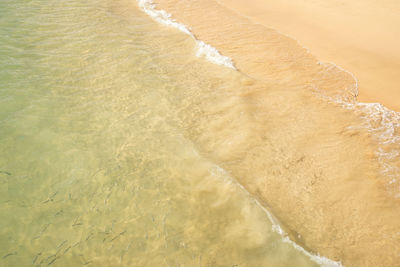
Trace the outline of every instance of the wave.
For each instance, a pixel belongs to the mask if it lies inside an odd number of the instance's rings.
[[[393,196],[400,199],[400,166],[398,162],[400,155],[400,113],[390,109],[379,103],[372,103],[358,102],[357,97],[359,93],[359,83],[357,77],[351,72],[334,63],[318,61],[318,64],[324,67],[328,71],[335,70],[349,75],[354,80],[353,85],[348,88],[343,88],[343,92],[335,97],[329,96],[322,90],[318,88],[314,88],[317,95],[332,103],[338,104],[346,109],[350,109],[359,114],[363,121],[362,127],[368,131],[378,144],[378,148],[375,153],[379,161],[381,168],[381,174],[388,179],[387,184],[388,191],[394,192]],[[270,28],[278,33],[296,42],[298,46],[306,50],[312,56],[311,50],[303,45],[295,38],[280,31],[275,28]],[[250,18],[242,14],[240,15],[250,20]],[[218,0],[217,2],[221,5]]]
[[[314,93],[329,102],[340,105],[343,108],[354,111],[360,117],[362,121],[361,125],[347,127],[348,129],[359,130],[366,130],[377,144],[377,149],[375,153],[379,162],[382,176],[386,179],[386,187],[389,193],[391,193],[393,197],[400,198],[400,168],[399,164],[400,150],[400,113],[390,109],[379,103],[371,103],[359,102],[355,99],[352,101],[348,101],[348,99],[329,96],[320,90],[316,90]]]
[[[351,72],[332,62],[326,62],[318,61],[317,64],[323,66],[327,72],[334,70],[345,74],[351,77],[353,81],[352,85],[342,89],[341,94],[335,96],[327,95],[323,89],[313,88],[317,96],[321,97],[329,102],[339,105],[346,109],[352,110],[360,116],[362,120],[362,128],[367,130],[378,144],[378,148],[375,152],[381,167],[381,172],[382,176],[388,178],[387,185],[388,191],[393,192],[393,197],[400,198],[400,165],[398,161],[400,157],[400,112],[392,110],[379,103],[369,103],[357,101],[359,90],[359,82],[356,76]],[[270,28],[278,33],[296,42],[298,46],[306,50],[308,54],[313,55],[309,49],[300,43],[297,39],[274,28]],[[356,129],[358,127],[352,126],[348,128]],[[240,15],[242,16],[250,20],[248,16]]]
[[[379,103],[356,103],[353,108],[362,113],[362,117],[364,121],[364,127],[378,140],[378,149],[376,152],[381,168],[381,172],[385,177],[389,179],[387,186],[393,189],[395,197],[400,198],[400,169],[397,162],[400,155],[400,137],[399,133],[400,125],[400,113],[389,109]]]
[[[205,43],[202,41],[197,39],[187,26],[177,22],[171,18],[171,14],[168,13],[164,10],[160,10],[156,9],[156,6],[152,0],[137,0],[139,7],[147,14],[159,23],[173,27],[179,30],[192,37],[196,41],[197,51],[196,55],[199,57],[204,57],[211,62],[215,64],[222,65],[236,70],[232,59],[226,56],[221,55],[218,50],[210,45]]]
[[[172,16],[164,10],[160,10],[156,9],[156,6],[152,0],[137,0],[139,8],[159,23],[173,27],[192,37],[196,41],[197,50],[196,55],[199,57],[204,57],[211,62],[220,65],[237,70],[231,58],[221,55],[217,49],[202,41],[197,39],[188,27],[178,22],[171,18]],[[289,235],[284,231],[279,222],[271,213],[268,209],[267,209],[253,196],[238,182],[226,172],[223,168],[216,166],[216,170],[224,176],[229,177],[230,182],[234,182],[238,186],[247,194],[251,196],[257,206],[259,206],[266,214],[272,224],[272,230],[277,233],[282,237],[283,242],[291,244],[296,249],[303,253],[313,261],[322,266],[331,267],[344,267],[340,261],[334,261],[325,257],[309,252],[289,238]],[[356,81],[356,88],[358,87]]]
[[[282,238],[282,241],[291,245],[297,250],[301,252],[307,256],[313,261],[318,264],[324,267],[344,267],[340,261],[334,261],[328,258],[322,256],[318,254],[314,254],[308,251],[289,238],[288,232],[284,231],[280,224],[278,219],[248,191],[225,170],[221,167],[215,164],[214,168],[220,177],[227,177],[229,183],[233,183],[237,186],[254,201],[254,203],[264,211],[270,221],[272,225],[272,231],[279,234]]]

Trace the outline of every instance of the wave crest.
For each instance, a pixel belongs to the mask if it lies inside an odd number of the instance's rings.
[[[215,64],[222,65],[236,70],[232,59],[226,56],[221,55],[217,49],[208,44],[207,44],[200,40],[196,39],[194,35],[187,26],[177,22],[171,18],[171,14],[168,13],[164,10],[160,10],[156,9],[156,6],[152,0],[137,0],[139,7],[147,14],[159,23],[173,27],[179,30],[192,37],[196,42],[197,50],[196,55],[199,57],[205,57],[209,61]]]

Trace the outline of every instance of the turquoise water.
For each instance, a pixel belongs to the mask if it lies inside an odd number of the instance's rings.
[[[185,108],[204,100],[204,92],[223,90],[233,86],[244,79],[239,73],[195,57],[194,42],[191,38],[177,31],[158,25],[138,9],[135,2],[122,0],[72,1],[48,0],[42,1],[2,0],[0,4],[0,161],[0,266],[276,266],[315,266],[313,262],[274,232],[267,215],[256,203],[226,172],[200,153],[187,135],[186,119],[194,120],[201,115],[194,107],[189,114]]]

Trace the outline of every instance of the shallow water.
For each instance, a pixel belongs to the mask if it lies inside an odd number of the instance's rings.
[[[195,41],[183,33],[159,25],[137,8],[136,3],[128,0],[68,1],[50,0],[42,1],[2,0],[0,4],[0,118],[0,266],[7,266],[252,266],[315,266],[314,262],[275,232],[267,214],[245,190],[225,171],[200,152],[190,138],[192,130],[189,123],[202,115],[202,110],[196,106],[197,102],[214,104],[213,95],[205,96],[205,92],[223,92],[221,98],[237,85],[249,82],[248,78],[233,70],[212,64],[195,56]]]
[[[188,33],[188,27],[195,37],[212,45],[224,55],[231,58],[236,68],[247,77],[238,80],[227,87],[220,87],[215,91],[216,83],[209,83],[197,88],[189,85],[182,94],[184,100],[180,114],[185,126],[185,135],[194,142],[200,152],[226,170],[279,219],[289,233],[291,238],[308,249],[342,262],[347,266],[392,266],[399,262],[400,249],[399,216],[400,209],[399,186],[399,138],[400,114],[389,110],[379,104],[358,103],[356,97],[358,82],[352,74],[333,64],[322,63],[310,52],[295,40],[272,29],[255,23],[213,0],[158,0],[154,6],[150,0],[140,0],[145,11],[157,21]]]

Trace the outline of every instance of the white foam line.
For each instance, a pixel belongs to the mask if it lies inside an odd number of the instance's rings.
[[[289,243],[291,245],[297,250],[301,252],[310,258],[311,260],[324,267],[344,267],[341,263],[319,255],[320,254],[314,254],[306,250],[295,242],[289,238],[288,234],[283,230],[278,221],[257,199],[252,196],[251,196],[254,201],[267,215],[272,224],[272,230],[280,235],[281,235],[282,239],[285,243]],[[250,194],[243,186],[239,184],[239,185],[246,193],[250,195]]]
[[[359,83],[357,77],[351,72],[347,70],[332,62],[326,62],[318,61],[318,63],[316,64],[323,65],[331,65],[343,72],[346,73],[352,77],[354,81],[354,85],[353,92],[352,91],[354,98],[355,101],[359,93]],[[309,49],[303,46],[302,47],[307,50],[308,53],[314,56],[310,51]],[[301,46],[299,42],[295,39],[296,41],[299,46]],[[288,36],[286,37],[290,38],[292,37]]]
[[[378,141],[380,147],[378,149],[375,153],[377,156],[382,169],[381,173],[391,179],[388,185],[395,185],[397,192],[395,197],[400,198],[400,168],[387,162],[400,155],[400,149],[394,148],[388,152],[382,147],[390,143],[395,143],[400,144],[400,135],[395,131],[399,131],[400,127],[400,113],[392,110],[379,103],[369,103],[359,102],[357,99],[359,92],[359,83],[357,77],[351,72],[332,62],[327,62],[317,61],[317,64],[322,65],[330,65],[351,76],[354,81],[354,88],[351,88],[354,97],[353,102],[349,102],[345,99],[339,96],[335,98],[327,96],[322,90],[315,88],[318,92],[318,95],[330,102],[338,104],[347,109],[351,109],[357,111],[363,111],[366,115],[362,117],[364,121],[363,127],[367,129]],[[316,56],[312,54],[309,48],[301,44],[299,40],[290,35],[284,33],[275,28],[268,26],[267,28],[271,29],[284,36],[296,42],[298,46],[304,49],[317,60],[318,60]],[[241,14],[215,0],[218,4],[247,19],[253,23],[260,26],[265,27],[265,25],[255,22],[248,16]]]
[[[359,82],[355,74],[332,62],[325,62],[319,61],[315,55],[311,53],[310,49],[299,42],[299,40],[290,35],[284,33],[275,28],[252,21],[250,17],[239,13],[215,0],[218,4],[247,19],[257,25],[271,29],[284,36],[296,42],[298,46],[304,49],[317,60],[317,64],[322,65],[330,65],[351,76],[354,81],[354,88],[351,88],[354,98],[354,102],[349,102],[342,97],[338,96],[334,98],[326,95],[323,91],[317,88],[313,88],[319,93],[317,95],[329,101],[340,105],[346,109],[351,109],[357,111],[363,111],[366,115],[362,117],[364,121],[364,126],[378,141],[380,146],[375,153],[378,157],[382,169],[381,173],[391,178],[390,185],[395,184],[397,185],[397,193],[395,197],[400,198],[400,168],[387,162],[387,161],[400,156],[400,151],[395,148],[387,152],[383,147],[384,145],[396,143],[400,144],[400,135],[395,132],[400,130],[400,113],[390,109],[379,103],[371,103],[359,102],[357,99],[359,92]]]
[[[208,44],[207,44],[200,40],[196,39],[193,33],[184,25],[179,23],[172,19],[170,14],[163,10],[157,10],[155,5],[152,0],[137,0],[139,7],[147,14],[155,20],[160,23],[171,26],[189,35],[196,41],[197,47],[197,51],[196,55],[199,57],[204,56],[208,60],[216,64],[225,66],[236,70],[232,60],[228,57],[221,55],[217,49]],[[215,167],[229,178],[230,182],[233,182],[241,188],[266,214],[272,225],[272,230],[280,235],[283,241],[290,244],[296,249],[308,256],[311,260],[324,267],[344,267],[341,262],[337,262],[322,256],[314,254],[309,252],[289,238],[287,233],[283,230],[278,221],[269,211],[238,182],[225,170],[218,166]],[[357,80],[355,79],[356,83],[356,88],[358,88]],[[351,73],[350,74],[355,78],[355,76]]]
[[[221,6],[227,9],[241,17],[245,18],[250,22],[256,25],[258,25],[272,30],[283,36],[284,36],[291,40],[295,41],[297,45],[305,50],[306,52],[317,60],[317,64],[322,65],[331,65],[344,72],[350,75],[354,80],[355,87],[353,93],[355,97],[357,97],[359,92],[359,87],[358,80],[355,75],[351,72],[347,70],[332,62],[323,62],[318,60],[316,56],[312,53],[311,52],[309,48],[301,44],[298,39],[297,39],[292,36],[282,32],[275,28],[270,26],[266,26],[260,23],[253,21],[250,17],[243,14],[240,14],[231,8],[225,5],[224,5],[217,0],[215,0],[216,3]]]
[[[185,33],[190,36],[196,41],[197,51],[196,55],[200,57],[204,56],[208,60],[213,63],[231,68],[236,70],[232,60],[229,57],[221,55],[217,49],[208,44],[207,44],[200,40],[197,40],[194,35],[189,29],[189,28],[182,24],[177,22],[171,18],[171,14],[170,14],[163,10],[158,10],[152,0],[137,0],[139,7],[147,14],[159,23],[173,27]]]
[[[277,233],[282,237],[283,242],[288,243],[294,247],[297,250],[301,252],[307,256],[313,261],[318,264],[324,267],[346,267],[339,261],[334,261],[318,254],[314,254],[306,250],[302,247],[289,238],[288,234],[283,230],[277,218],[264,206],[248,191],[246,190],[244,186],[237,181],[223,168],[217,165],[214,165],[220,176],[228,177],[229,181],[233,183],[243,190],[244,193],[258,206],[263,210],[272,224],[272,230]]]
[[[352,110],[355,112],[361,112],[360,116],[362,120],[362,125],[358,126],[349,126],[348,129],[366,129],[377,142],[378,144],[378,148],[375,152],[381,167],[381,175],[390,179],[387,186],[395,189],[394,197],[400,198],[400,168],[396,165],[397,161],[395,159],[400,157],[400,135],[397,133],[400,128],[400,113],[392,110],[379,103],[348,102],[344,99],[330,97],[318,89],[316,92],[318,96],[329,102],[337,104],[346,109]]]

